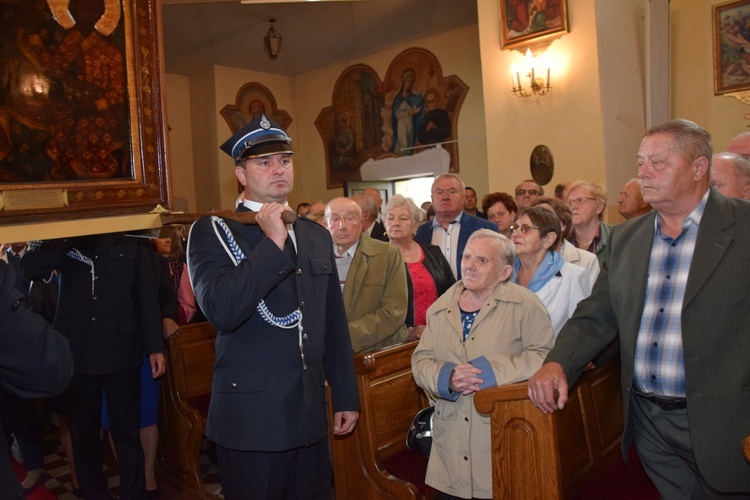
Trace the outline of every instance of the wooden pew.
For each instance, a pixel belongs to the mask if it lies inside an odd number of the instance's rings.
[[[409,453],[414,455],[414,459],[424,461],[422,457],[406,448],[405,439],[413,418],[420,409],[428,405],[424,392],[414,383],[410,363],[411,355],[417,343],[411,342],[389,347],[373,352],[360,353],[354,356],[362,409],[356,429],[347,436],[334,436],[331,441],[336,498],[365,500],[396,499],[418,499],[422,497],[417,486],[394,476],[392,472],[385,469],[382,461],[399,453]]]
[[[531,403],[527,396],[527,384],[523,383],[482,390],[475,395],[475,405],[480,412],[491,414],[492,428],[493,491],[495,498],[524,500],[530,498],[559,499],[572,496],[619,451],[622,422],[622,406],[619,371],[619,360],[613,360],[603,366],[585,373],[571,389],[569,401],[563,410],[545,415]]]
[[[197,498],[217,498],[206,491],[199,463],[199,455],[205,432],[205,427],[211,388],[215,351],[216,330],[208,323],[204,322],[182,326],[180,335],[175,339],[169,340],[166,346],[167,369],[162,386],[160,400],[160,425],[161,433],[159,445],[157,470],[161,478],[165,478],[181,488],[196,494]]]

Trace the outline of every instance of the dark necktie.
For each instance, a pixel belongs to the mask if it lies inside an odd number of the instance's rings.
[[[296,263],[296,259],[297,257],[293,242],[291,236],[288,235],[286,239],[284,248],[284,252],[291,261]]]

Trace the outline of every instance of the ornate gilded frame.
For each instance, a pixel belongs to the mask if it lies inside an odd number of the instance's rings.
[[[0,224],[22,223],[140,213],[147,212],[160,204],[168,208],[170,191],[166,157],[166,130],[163,93],[163,54],[161,38],[161,3],[157,0],[123,0],[119,26],[113,29],[124,31],[124,61],[125,65],[129,143],[121,149],[130,156],[122,155],[123,170],[120,175],[109,178],[88,177],[79,179],[46,181],[20,179],[16,182],[0,182]],[[43,0],[34,6],[39,13],[54,21]],[[100,20],[105,20],[112,6],[119,0],[102,0],[107,10]],[[25,28],[20,24],[29,20],[21,18],[7,19],[3,22],[16,22],[19,33]],[[53,9],[61,1],[49,0],[47,4]],[[110,35],[101,30],[98,22],[96,28],[104,36]],[[61,30],[64,23],[57,21]]]

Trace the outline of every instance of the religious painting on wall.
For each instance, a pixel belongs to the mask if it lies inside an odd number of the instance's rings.
[[[750,90],[750,0],[740,0],[713,6],[713,27],[714,69],[715,95]]]
[[[256,82],[250,82],[242,86],[237,93],[235,103],[231,105],[226,105],[220,112],[224,118],[233,133],[238,130],[258,116],[264,114],[273,120],[286,130],[293,120],[285,110],[279,110],[277,107],[276,99],[268,88],[261,84]]]
[[[168,202],[162,106],[154,12],[154,0],[28,0],[0,0],[0,193],[0,216],[7,221],[61,217],[71,212],[95,211],[140,212]]]
[[[332,105],[322,109],[315,123],[325,145],[328,189],[341,187],[345,181],[357,181],[361,179],[360,166],[370,159],[410,156],[427,148],[440,145],[447,150],[451,158],[450,171],[457,172],[459,168],[456,129],[460,109],[469,88],[456,76],[443,77],[440,63],[432,52],[419,48],[410,48],[397,55],[389,66],[383,82],[371,67],[364,65],[354,65],[344,70],[334,86]]]
[[[500,41],[502,49],[511,49],[533,45],[540,43],[547,43],[565,33],[569,32],[567,6],[567,0],[498,0],[500,5]]]

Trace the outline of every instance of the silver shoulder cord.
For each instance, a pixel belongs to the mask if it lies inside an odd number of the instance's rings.
[[[299,335],[299,345],[303,368],[303,371],[307,369],[304,356],[303,341],[302,313],[299,308],[287,315],[282,317],[278,317],[272,314],[262,298],[256,308],[256,309],[263,319],[270,325],[285,329],[297,328]],[[239,262],[245,258],[245,256],[233,236],[230,230],[222,218],[215,216],[211,216],[211,220],[215,234],[219,240],[235,266],[239,265]],[[219,229],[221,229],[226,239],[221,234]]]

